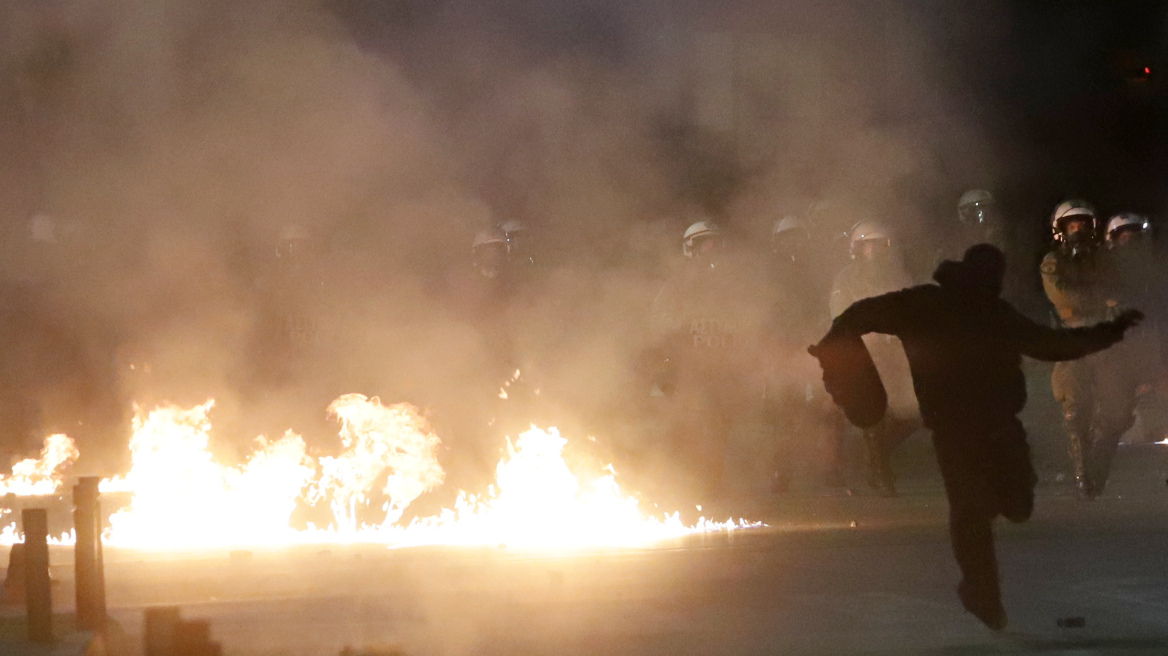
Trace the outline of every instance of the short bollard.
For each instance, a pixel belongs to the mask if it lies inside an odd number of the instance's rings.
[[[4,605],[17,606],[25,604],[25,572],[24,543],[14,543],[10,550],[8,566],[4,584]]]
[[[45,509],[23,509],[22,518],[24,535],[25,581],[25,593],[29,638],[31,642],[44,644],[53,642],[51,590],[49,571],[48,532],[47,513]]]
[[[145,610],[144,643],[144,650],[145,656],[171,656],[176,653],[178,628],[181,623],[180,612],[177,607],[152,607]]]
[[[182,620],[178,607],[152,607],[145,610],[144,656],[222,656],[222,646],[211,640],[209,624],[204,620]]]
[[[75,571],[77,622],[79,628],[92,631],[103,631],[106,623],[106,609],[103,558],[101,538],[101,515],[98,486],[100,481],[99,477],[84,477],[79,479],[73,490],[75,536]]]

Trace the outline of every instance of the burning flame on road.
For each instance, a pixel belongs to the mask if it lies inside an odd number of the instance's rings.
[[[322,477],[314,487],[311,499],[328,499],[338,528],[350,533],[357,529],[356,508],[358,503],[366,501],[368,493],[382,476],[387,475],[382,492],[387,497],[385,525],[391,525],[399,520],[406,507],[423,493],[441,484],[445,476],[436,456],[440,441],[413,407],[403,404],[385,407],[376,398],[369,399],[359,394],[346,394],[329,405],[329,413],[342,421],[340,436],[345,450],[340,457],[321,457]]]
[[[507,455],[496,467],[496,485],[483,498],[461,494],[453,510],[445,510],[439,516],[417,520],[406,527],[390,527],[391,543],[401,545],[436,544],[478,545],[503,545],[524,547],[633,546],[698,532],[746,527],[746,523],[715,523],[703,519],[694,527],[684,526],[676,512],[660,519],[642,516],[636,499],[622,495],[610,464],[607,474],[583,483],[570,471],[562,456],[562,451],[567,442],[555,428],[544,430],[532,426],[513,443],[508,441]]]
[[[0,476],[0,495],[33,496],[54,494],[61,485],[69,466],[79,457],[79,453],[72,439],[63,434],[54,434],[46,438],[39,458],[22,460],[13,465],[11,477]]]
[[[444,473],[437,458],[440,441],[416,408],[407,404],[384,405],[377,399],[349,393],[331,403],[329,413],[340,420],[341,454],[312,458],[302,438],[290,431],[278,439],[256,438],[254,451],[237,467],[215,462],[210,449],[212,401],[187,409],[165,405],[147,412],[137,407],[130,444],[132,467],[125,476],[101,481],[102,493],[123,492],[132,496],[128,505],[111,516],[105,539],[109,544],[131,548],[188,548],[332,542],[382,543],[390,546],[447,545],[505,545],[517,547],[634,546],[693,533],[758,526],[741,521],[711,522],[704,519],[687,527],[676,513],[659,518],[642,514],[635,499],[622,494],[610,464],[605,474],[582,480],[570,470],[561,453],[568,442],[554,429],[532,428],[510,441],[496,471],[496,484],[479,496],[461,492],[453,508],[402,524],[403,511],[418,497],[444,483]],[[48,438],[40,459],[18,462],[10,478],[0,478],[0,489],[23,496],[57,494],[69,464],[80,455],[69,437],[56,434]],[[326,507],[331,520],[326,527],[292,528],[292,517],[298,507]],[[384,516],[377,522],[360,522],[357,511],[381,500]],[[0,531],[0,542],[13,542],[17,533],[12,525]]]
[[[239,468],[216,464],[208,448],[211,425],[208,415],[214,403],[210,401],[189,410],[167,405],[144,415],[139,409],[133,421],[133,436],[130,442],[132,468],[125,477],[101,482],[101,492],[126,491],[133,493],[129,506],[110,517],[110,538],[113,543],[149,547],[206,546],[225,543],[264,544],[285,542],[293,531],[287,523],[299,496],[316,474],[302,438],[290,432],[275,442],[257,437],[255,451]]]

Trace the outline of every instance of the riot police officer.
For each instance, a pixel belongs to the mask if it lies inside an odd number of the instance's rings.
[[[516,278],[527,276],[539,263],[537,259],[537,245],[535,241],[535,235],[526,222],[518,219],[510,219],[498,223],[497,228],[505,235],[506,245],[506,263],[510,271],[510,275]]]
[[[1113,215],[1107,222],[1104,232],[1104,256],[1107,272],[1111,279],[1110,300],[1117,305],[1129,307],[1149,307],[1155,292],[1156,270],[1151,240],[1151,226],[1147,217],[1136,213],[1127,212]]]
[[[539,419],[535,414],[537,407],[532,366],[533,347],[521,332],[524,312],[529,310],[530,294],[525,268],[532,260],[527,248],[526,228],[517,221],[509,221],[477,232],[472,244],[472,261],[474,289],[471,295],[472,310],[470,318],[485,346],[489,360],[484,366],[491,379],[490,397],[494,406],[492,423],[498,423],[506,434],[514,435]]]
[[[677,427],[672,433],[678,441],[675,451],[681,455],[686,473],[697,480],[707,500],[722,491],[723,464],[732,426],[749,413],[761,387],[757,349],[766,314],[759,276],[750,271],[745,261],[728,250],[720,227],[711,221],[696,221],[684,231],[682,249],[687,261],[664,285],[652,303],[650,321],[660,350],[669,366],[658,374],[660,389],[670,390]]]
[[[842,416],[831,408],[813,365],[803,356],[804,346],[825,330],[831,321],[822,302],[828,282],[822,274],[823,268],[814,263],[810,230],[798,216],[789,215],[776,220],[772,226],[769,268],[772,303],[770,324],[767,331],[767,377],[763,395],[764,416],[773,429],[776,440],[771,487],[772,493],[783,493],[789,490],[798,447],[815,428],[816,420],[825,419],[829,433],[827,460],[824,481],[829,487],[842,487],[844,483],[840,443],[843,433]]]
[[[891,451],[918,427],[919,415],[907,361],[899,339],[889,335],[869,335],[863,338],[887,388],[892,412],[878,425],[864,430],[869,486],[879,490],[885,496],[895,496],[895,480],[889,461]],[[852,262],[836,276],[831,290],[829,308],[833,319],[855,302],[908,287],[911,280],[893,243],[892,232],[884,224],[866,220],[855,224],[849,235]]]
[[[962,251],[976,243],[988,243],[1002,247],[1002,224],[998,204],[991,193],[983,189],[972,189],[963,193],[958,200],[958,217],[961,233]]]
[[[1151,240],[1151,224],[1146,216],[1130,212],[1113,215],[1105,224],[1102,263],[1107,278],[1109,315],[1115,315],[1130,308],[1158,308],[1159,278]],[[1155,388],[1161,372],[1161,351],[1158,337],[1159,321],[1153,315],[1143,326],[1133,332],[1121,347],[1109,353],[1106,362],[1107,384],[1135,397],[1125,399],[1121,408],[1131,405],[1133,409],[1132,419],[1123,423],[1129,426],[1137,415],[1145,434],[1155,440],[1161,439],[1165,426],[1165,407]],[[1101,490],[1107,479],[1120,434],[1098,436],[1102,439],[1097,453],[1092,455],[1093,481]]]
[[[482,280],[499,280],[503,273],[503,269],[507,259],[508,243],[506,233],[499,227],[481,230],[477,232],[472,242],[472,267],[476,275]]]
[[[1056,363],[1052,377],[1052,389],[1063,410],[1064,428],[1067,434],[1077,497],[1085,501],[1098,497],[1102,492],[1119,439],[1133,423],[1138,379],[1126,370],[1130,354],[1125,348],[1089,356],[1080,360]],[[1056,310],[1059,323],[1065,327],[1074,328],[1092,325],[1113,316],[1117,301],[1112,298],[1114,287],[1109,281],[1107,257],[1102,253],[1095,208],[1085,201],[1073,199],[1061,203],[1052,214],[1050,221],[1054,247],[1044,258],[1041,267],[1044,290]]]

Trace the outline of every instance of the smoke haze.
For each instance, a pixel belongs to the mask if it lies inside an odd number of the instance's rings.
[[[981,107],[959,62],[939,56],[957,43],[988,49],[1009,30],[1008,19],[989,4],[930,9],[910,3],[740,2],[715,12],[701,3],[535,2],[249,2],[10,2],[3,11],[4,39],[4,271],[15,299],[35,309],[12,321],[37,406],[35,430],[76,433],[92,469],[120,467],[131,403],[216,401],[216,424],[241,441],[293,427],[319,449],[335,444],[337,428],[324,418],[328,401],[348,391],[415,403],[432,418],[449,454],[474,439],[504,378],[492,366],[491,343],[468,317],[471,238],[477,230],[511,218],[528,223],[540,262],[521,302],[508,309],[508,325],[549,405],[550,422],[596,432],[617,429],[599,418],[643,392],[638,364],[651,342],[645,315],[655,293],[680,259],[680,233],[693,219],[716,218],[744,245],[763,244],[776,217],[817,207],[812,226],[828,277],[842,259],[837,235],[862,218],[887,220],[903,234],[942,227],[962,186],[995,187],[1003,130]]]

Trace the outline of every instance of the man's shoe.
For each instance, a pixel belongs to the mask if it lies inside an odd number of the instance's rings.
[[[958,587],[958,596],[965,610],[973,615],[989,628],[995,631],[1003,631],[1008,624],[1008,619],[1000,600],[996,595],[985,593],[976,593],[963,581]]]

